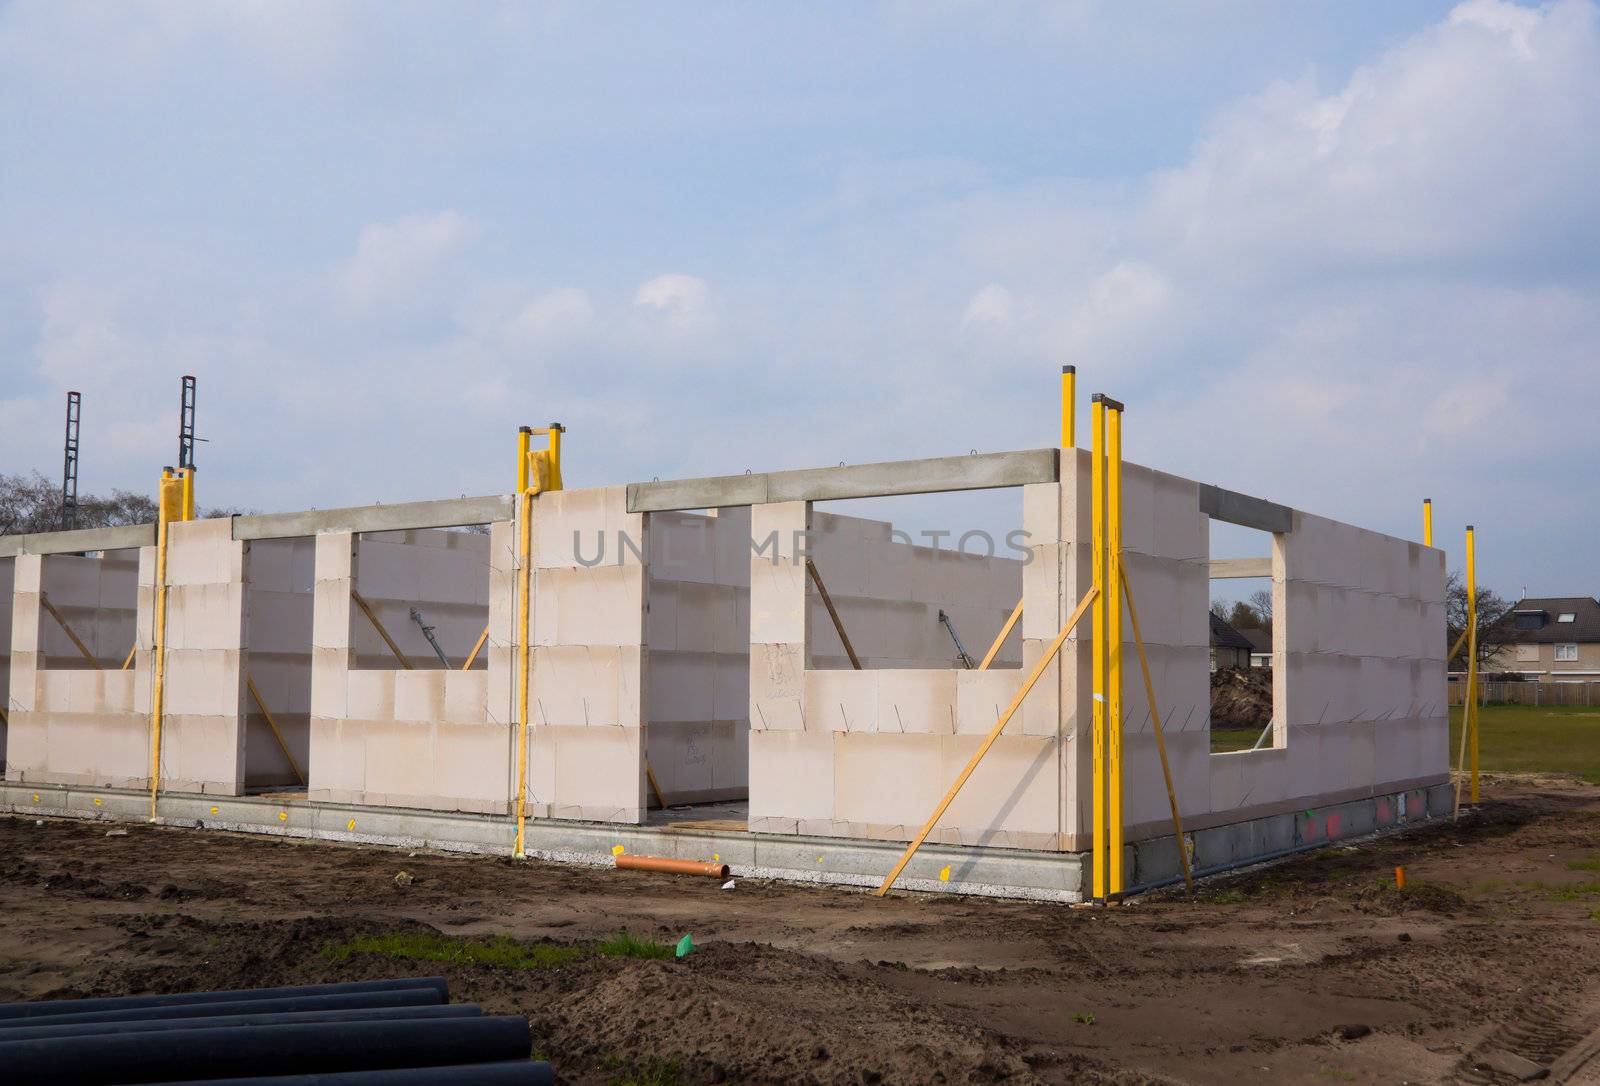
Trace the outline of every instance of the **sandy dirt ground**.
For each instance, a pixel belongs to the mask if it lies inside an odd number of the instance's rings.
[[[221,988],[444,973],[456,998],[529,1017],[539,1051],[571,1083],[672,1082],[1509,1082],[1554,1066],[1558,1077],[1600,1026],[1600,789],[1547,778],[1493,781],[1475,815],[1208,881],[1194,897],[1171,891],[1109,910],[910,894],[879,900],[857,891],[743,881],[727,892],[715,880],[281,840],[184,829],[0,817],[0,1000]],[[699,949],[679,961],[592,957],[546,968],[416,963],[363,952],[336,961],[324,951],[359,936],[412,931],[576,945],[625,931],[664,943],[690,932]],[[1405,865],[1407,890],[1393,889],[1394,865]]]

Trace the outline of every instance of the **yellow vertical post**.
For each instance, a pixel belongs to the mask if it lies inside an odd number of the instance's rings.
[[[1099,393],[1092,397],[1091,418],[1091,504],[1092,584],[1095,591],[1092,615],[1092,745],[1093,751],[1092,844],[1093,898],[1105,900],[1108,885],[1105,806],[1105,706],[1104,695],[1106,614],[1104,525],[1105,489],[1104,404]]]
[[[519,494],[519,519],[518,623],[517,630],[518,742],[516,815],[517,825],[514,856],[519,859],[525,856],[524,837],[526,808],[529,680],[529,630],[532,492],[525,489]]]
[[[1425,498],[1423,504],[1423,516],[1424,542],[1426,546],[1433,547],[1433,511],[1431,498]]]
[[[517,473],[516,493],[520,495],[528,489],[529,467],[529,454],[531,446],[531,426],[520,426],[518,434]]]
[[[1467,525],[1465,546],[1468,640],[1468,662],[1467,705],[1463,717],[1463,728],[1469,728],[1470,799],[1473,804],[1479,803],[1479,771],[1477,629],[1475,560],[1475,535],[1473,525]]]
[[[1107,803],[1109,881],[1108,896],[1119,896],[1124,888],[1123,855],[1124,816],[1123,810],[1122,611],[1121,569],[1122,563],[1121,525],[1122,503],[1121,464],[1122,404],[1107,400],[1105,404],[1106,420],[1106,561],[1105,584],[1107,599],[1106,649]]]
[[[1066,449],[1075,448],[1075,366],[1064,364],[1061,368],[1061,448]]]
[[[172,520],[181,519],[183,496],[183,483],[175,477],[172,467],[165,467],[163,471],[158,492],[157,550],[154,590],[155,624],[153,635],[154,671],[152,691],[152,714],[150,772],[150,796],[149,819],[155,822],[161,769],[161,735],[163,714],[166,610],[166,579],[169,527]]]
[[[564,428],[560,422],[551,422],[548,431],[548,447],[551,463],[551,476],[549,490],[563,490],[563,485],[561,469],[561,441]]]
[[[194,468],[191,466],[180,468],[182,482],[182,511],[179,519],[187,521],[195,518],[195,491]]]

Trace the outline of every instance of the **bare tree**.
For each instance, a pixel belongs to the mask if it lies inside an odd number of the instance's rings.
[[[1485,672],[1506,647],[1516,640],[1509,620],[1512,604],[1485,587],[1478,586],[1476,590],[1478,671]],[[1468,611],[1468,597],[1463,576],[1460,572],[1452,571],[1447,574],[1446,591],[1446,651],[1467,627]],[[1446,665],[1455,670],[1467,670],[1467,652],[1464,646]]]
[[[1224,621],[1228,621],[1233,608],[1236,605],[1231,601],[1219,599],[1215,599],[1211,601],[1210,608],[1211,613]]]
[[[55,531],[60,529],[62,502],[60,485],[35,471],[26,475],[0,473],[0,535]],[[82,529],[155,522],[157,518],[156,504],[152,496],[114,488],[109,495],[79,495],[75,526]],[[201,517],[216,517],[232,515],[238,510],[217,508],[200,510]]]
[[[1249,605],[1256,615],[1258,628],[1270,631],[1272,627],[1273,615],[1273,595],[1270,589],[1261,589],[1252,593],[1248,599]]]

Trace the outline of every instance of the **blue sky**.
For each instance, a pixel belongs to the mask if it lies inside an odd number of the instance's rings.
[[[1503,592],[1597,593],[1600,356],[1600,16],[1593,2],[1435,4],[944,3],[769,5],[27,3],[0,4],[0,470],[58,470],[63,392],[85,393],[84,489],[144,488],[173,454],[178,375],[199,374],[203,500],[271,510],[505,490],[515,425],[559,418],[570,426],[567,479],[574,485],[1047,445],[1055,436],[1054,379],[1061,361],[1128,402],[1129,458],[1396,534],[1416,535],[1420,497],[1434,496],[1444,539],[1477,522],[1483,579]]]

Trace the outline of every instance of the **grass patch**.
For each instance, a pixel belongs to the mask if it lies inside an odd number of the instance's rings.
[[[1551,898],[1562,901],[1575,901],[1582,897],[1600,895],[1600,881],[1589,881],[1560,886],[1551,891]]]
[[[1211,896],[1212,903],[1222,905],[1233,905],[1242,904],[1245,900],[1245,895],[1237,890],[1223,890],[1215,892]]]
[[[1210,753],[1220,753],[1252,749],[1260,737],[1262,728],[1222,728],[1212,727],[1210,734]],[[1271,743],[1270,737],[1266,746],[1270,747]]]
[[[651,960],[669,960],[675,958],[675,948],[671,946],[638,939],[625,931],[610,939],[602,941],[594,945],[594,952],[601,956],[622,957]]]
[[[1491,705],[1480,708],[1479,740],[1481,769],[1488,772],[1528,773],[1532,772],[1577,774],[1589,783],[1600,784],[1600,723],[1595,710],[1578,707],[1546,707]],[[1462,709],[1458,706],[1450,708],[1450,759],[1453,766],[1458,752]]]
[[[1570,861],[1565,865],[1567,870],[1572,871],[1600,871],[1600,857],[1590,857],[1582,860]]]
[[[516,969],[547,969],[592,956],[650,959],[672,959],[674,948],[638,939],[625,932],[605,941],[589,944],[566,945],[547,943],[524,943],[504,935],[485,938],[452,937],[432,932],[403,932],[380,935],[362,935],[343,943],[326,945],[320,953],[328,960],[340,962],[359,954],[377,955],[401,960],[487,966]]]

